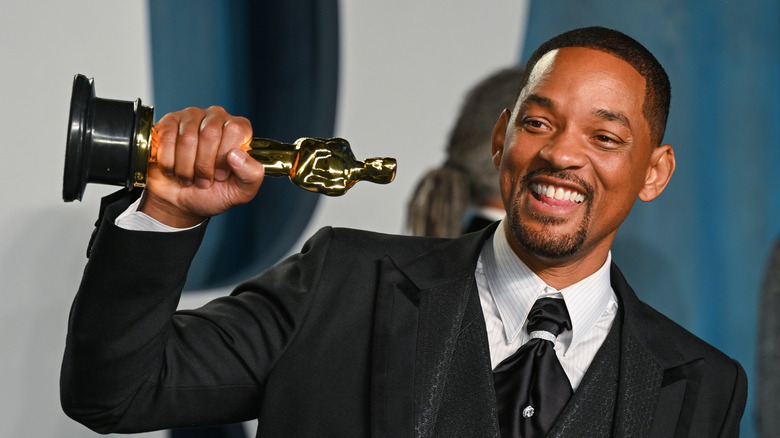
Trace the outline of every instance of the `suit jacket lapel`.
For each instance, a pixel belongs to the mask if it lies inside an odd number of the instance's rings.
[[[448,427],[458,428],[459,422],[468,422],[470,418],[460,418],[459,407],[466,406],[480,411],[467,416],[491,422],[490,409],[494,410],[495,400],[490,371],[490,366],[484,322],[473,276],[476,261],[484,239],[491,234],[494,226],[484,231],[454,240],[446,240],[426,254],[412,261],[399,264],[387,257],[382,262],[378,294],[373,352],[372,389],[372,430],[376,436],[411,436],[425,437],[442,432],[436,429],[444,416]],[[465,387],[478,393],[469,394],[453,403],[453,391],[461,391]],[[463,371],[469,363],[481,370],[475,377],[472,370]],[[474,403],[475,398],[485,398],[493,403]],[[460,374],[466,372],[471,375],[461,378]]]
[[[703,359],[685,358],[677,348],[666,343],[664,329],[659,325],[658,316],[650,313],[645,304],[640,302],[617,267],[613,263],[611,282],[623,310],[624,320],[622,337],[620,377],[615,429],[615,436],[636,437],[687,437],[703,370]]]
[[[402,272],[388,256],[381,261],[379,287],[377,291],[377,300],[374,329],[374,340],[372,348],[371,397],[371,417],[372,437],[409,437],[414,435],[414,407],[415,403],[414,392],[416,341],[418,326],[418,311],[420,291]]]
[[[444,417],[451,417],[441,406],[453,407],[447,397],[451,390],[450,386],[465,384],[458,376],[452,377],[461,371],[452,361],[465,355],[473,358],[472,362],[481,360],[477,352],[478,345],[471,338],[464,339],[460,337],[461,328],[470,324],[464,324],[464,312],[474,285],[473,277],[469,276],[435,288],[431,288],[421,291],[420,316],[417,344],[415,387],[416,423],[416,436],[421,437],[433,436],[439,422],[445,423]],[[458,360],[458,365],[462,365],[462,361]],[[467,400],[469,404],[474,400]]]
[[[688,437],[690,430],[702,375],[704,371],[705,362],[703,358],[697,358],[685,364],[665,370],[661,387],[655,418],[649,436],[654,437]]]

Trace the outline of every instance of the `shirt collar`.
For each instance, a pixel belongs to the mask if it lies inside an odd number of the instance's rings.
[[[536,300],[544,296],[562,296],[566,304],[572,323],[572,340],[568,348],[574,347],[596,323],[607,307],[614,293],[611,287],[610,278],[611,252],[609,252],[606,261],[595,273],[576,283],[559,290],[550,287],[519,259],[509,245],[504,229],[506,220],[502,220],[492,239],[488,239],[482,252],[488,286],[498,309],[507,340],[511,341],[519,334],[532,307]]]

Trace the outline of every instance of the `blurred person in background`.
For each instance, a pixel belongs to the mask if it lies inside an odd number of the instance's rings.
[[[428,171],[418,183],[408,204],[407,215],[407,229],[412,235],[438,237],[455,237],[464,233],[479,230],[504,217],[505,213],[498,184],[498,172],[490,155],[492,132],[498,117],[504,109],[512,107],[519,91],[519,85],[523,71],[522,67],[509,67],[497,71],[480,81],[467,93],[455,125],[450,133],[446,151],[447,155],[445,163],[439,167]]]

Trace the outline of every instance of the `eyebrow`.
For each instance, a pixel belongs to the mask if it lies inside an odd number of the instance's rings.
[[[621,113],[604,109],[594,110],[593,115],[607,121],[617,121],[631,130],[631,126],[628,117]],[[548,109],[555,109],[555,103],[549,98],[535,94],[529,94],[523,101],[523,105],[530,103],[533,103]]]
[[[631,127],[629,120],[624,114],[603,109],[594,111],[594,115],[605,120],[612,121],[617,121],[625,126],[630,129]]]
[[[530,103],[534,103],[541,106],[550,109],[555,107],[554,103],[551,99],[535,94],[530,94],[523,100],[523,105]]]

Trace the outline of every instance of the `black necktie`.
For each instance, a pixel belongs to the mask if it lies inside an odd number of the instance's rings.
[[[564,330],[572,330],[566,305],[562,299],[540,298],[534,305],[528,317],[527,331],[532,338],[514,354],[499,364],[493,373],[497,396],[499,424],[502,438],[520,438],[545,437],[573,393],[570,383],[554,352],[554,340]]]

